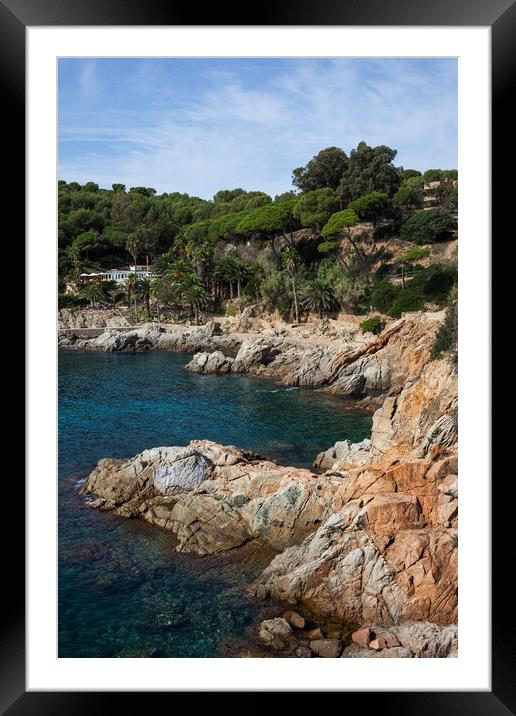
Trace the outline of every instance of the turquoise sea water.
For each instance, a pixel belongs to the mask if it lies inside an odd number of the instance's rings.
[[[77,491],[100,457],[129,457],[146,448],[163,445],[186,445],[190,440],[204,438],[249,449],[288,465],[310,466],[316,454],[341,439],[360,440],[370,435],[371,417],[351,412],[341,399],[307,390],[288,389],[272,380],[243,376],[207,376],[190,373],[183,368],[190,356],[169,353],[117,354],[90,352],[60,351],[59,360],[59,657],[104,657],[143,656],[166,657],[220,657],[224,644],[247,638],[250,628],[270,607],[247,600],[242,589],[271,561],[271,553],[248,545],[222,556],[207,558],[175,553],[172,534],[140,521],[128,521],[88,508]]]

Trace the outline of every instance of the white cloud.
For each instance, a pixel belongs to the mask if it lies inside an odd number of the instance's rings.
[[[262,189],[273,195],[289,189],[292,169],[307,162],[316,151],[334,144],[348,151],[362,139],[371,144],[387,144],[399,150],[397,163],[422,169],[455,164],[456,134],[454,65],[431,74],[418,72],[414,64],[395,60],[379,61],[365,74],[360,60],[317,62],[301,60],[288,64],[272,82],[247,84],[237,72],[212,71],[204,91],[192,93],[191,101],[177,101],[166,86],[155,90],[156,102],[142,110],[81,112],[80,119],[61,126],[62,156],[59,175],[68,180],[92,180],[107,186],[118,181],[131,185],[152,185],[160,191],[179,191],[209,197],[222,188],[241,186],[247,189]],[[94,65],[85,64],[80,75],[84,92],[95,92],[98,84]],[[101,157],[88,156],[91,143],[102,146]]]

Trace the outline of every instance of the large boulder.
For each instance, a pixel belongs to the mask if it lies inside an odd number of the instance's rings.
[[[195,353],[191,361],[186,366],[187,369],[193,372],[211,374],[222,374],[230,372],[233,364],[233,358],[226,356],[220,351],[215,351],[211,353],[203,352]]]
[[[154,486],[160,494],[171,494],[180,490],[191,490],[199,486],[207,477],[212,469],[213,463],[204,455],[191,447],[176,448],[167,453],[167,459],[161,462],[154,470]]]

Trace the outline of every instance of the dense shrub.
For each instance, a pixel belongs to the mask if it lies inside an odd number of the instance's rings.
[[[400,230],[400,236],[402,240],[411,242],[417,244],[428,244],[451,239],[457,227],[456,215],[449,213],[444,213],[437,209],[431,209],[415,214],[403,223]]]
[[[395,218],[391,223],[382,224],[378,226],[374,229],[372,237],[374,241],[378,241],[385,240],[394,236],[399,235],[402,223],[400,219]]]
[[[368,319],[367,319],[360,323],[360,326],[362,333],[367,333],[369,332],[375,335],[381,332],[384,326],[384,322],[380,316],[374,316]]]
[[[458,312],[457,289],[456,285],[451,289],[445,319],[438,329],[431,351],[431,358],[434,359],[440,358],[445,353],[450,353],[452,358],[456,360],[457,353],[458,333]]]
[[[89,302],[87,298],[79,294],[68,293],[66,294],[58,294],[58,309],[65,308],[70,308],[88,306]]]
[[[432,302],[442,306],[446,301],[450,290],[456,279],[456,270],[452,267],[446,267],[440,264],[433,264],[426,269],[421,270],[400,290],[388,313],[393,317],[398,317],[404,312],[410,312],[422,310],[426,302]]]
[[[385,314],[389,312],[393,303],[402,289],[397,285],[385,280],[379,282],[374,285],[371,294],[371,305],[380,312]]]

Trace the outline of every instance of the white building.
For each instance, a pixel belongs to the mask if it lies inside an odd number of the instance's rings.
[[[128,268],[118,269],[110,269],[104,272],[84,273],[80,274],[81,283],[90,283],[96,280],[99,280],[103,282],[113,281],[119,285],[124,285],[126,282],[129,276],[136,274],[137,278],[152,278],[153,275],[147,266],[129,266]]]

